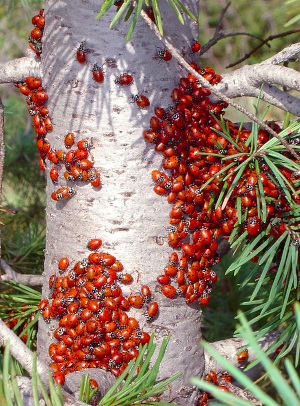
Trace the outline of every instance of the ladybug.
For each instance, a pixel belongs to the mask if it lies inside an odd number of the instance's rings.
[[[157,302],[151,302],[148,307],[146,315],[146,319],[149,321],[151,320],[157,315],[159,307]]]
[[[133,79],[132,75],[131,75],[127,73],[123,73],[117,77],[116,78],[114,82],[122,86],[128,86],[132,84],[133,83]]]
[[[145,108],[149,106],[150,105],[150,101],[149,100],[145,95],[141,94],[136,94],[138,95],[132,95],[133,102],[135,102],[139,108]]]
[[[172,59],[172,55],[170,51],[167,49],[163,49],[159,48],[156,52],[154,59],[160,59],[166,61],[170,61]]]
[[[143,297],[138,295],[130,295],[128,298],[129,302],[132,307],[138,308],[142,308],[144,301]]]
[[[62,385],[65,383],[65,373],[61,371],[57,371],[53,373],[53,378],[57,384]]]
[[[88,151],[92,148],[92,144],[90,143],[86,140],[81,140],[77,142],[77,147],[79,150],[83,150]]]
[[[30,36],[32,39],[37,40],[41,38],[42,37],[42,33],[41,29],[40,29],[36,27],[31,31]]]
[[[41,80],[39,78],[33,77],[26,77],[25,81],[27,86],[32,90],[39,88],[41,85]]]
[[[100,248],[102,244],[102,240],[100,239],[93,239],[89,241],[87,245],[87,248],[92,251],[96,251],[99,247]]]
[[[121,274],[118,279],[119,279],[120,282],[124,284],[130,284],[133,280],[133,279],[132,275],[131,275],[127,273],[123,273],[125,274]]]
[[[163,285],[161,289],[162,293],[168,298],[174,298],[177,292],[175,288],[171,285],[167,284],[168,285]]]
[[[58,175],[58,171],[56,167],[52,167],[54,168],[51,168],[50,173],[50,177],[53,183],[55,184],[57,183]]]
[[[99,174],[95,174],[90,177],[90,184],[95,188],[99,188],[101,185],[100,175]]]
[[[76,57],[77,61],[82,64],[83,63],[86,61],[86,51],[84,47],[84,43],[81,43],[77,50]]]
[[[237,355],[237,359],[238,363],[242,363],[244,362],[248,359],[249,353],[248,355],[248,350],[246,349],[242,351]]]
[[[74,133],[69,133],[65,136],[64,143],[65,147],[68,149],[72,147],[74,143],[74,137],[75,139]]]
[[[64,271],[68,268],[69,264],[69,261],[67,257],[62,257],[64,258],[61,258],[58,264],[58,268],[62,271]]]
[[[192,53],[196,53],[200,51],[201,47],[200,43],[198,41],[194,41],[192,45],[191,46]]]
[[[104,79],[104,75],[102,67],[101,67],[96,64],[94,64],[92,70],[93,80],[99,83],[102,83]]]
[[[141,288],[141,295],[143,296],[143,300],[146,302],[149,302],[151,299],[151,295],[152,297],[151,291],[148,285],[142,285]]]

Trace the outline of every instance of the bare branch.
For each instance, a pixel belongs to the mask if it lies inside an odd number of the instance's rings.
[[[271,35],[265,39],[253,49],[249,52],[244,55],[245,56],[236,61],[232,63],[225,67],[228,68],[233,67],[237,65],[246,60],[259,49],[264,45],[274,39],[286,36],[296,33],[300,31],[300,29],[294,29],[296,30],[291,30],[275,35]]]
[[[300,42],[293,44],[283,49],[283,50],[264,61],[264,63],[277,64],[284,62],[294,61],[299,59],[300,51]]]
[[[40,67],[40,63],[36,57],[24,57],[12,60],[0,64],[0,83],[6,83],[19,82],[23,80],[28,76],[40,77],[41,75]]]
[[[5,273],[6,274],[1,276],[1,281],[8,281],[13,280],[19,283],[21,283],[27,286],[38,286],[43,285],[44,281],[44,277],[41,275],[21,274],[14,271],[2,258],[0,262],[1,268]]]
[[[287,82],[287,86],[296,90],[300,90],[300,73],[289,68],[261,63],[263,64],[247,65],[230,73],[224,75],[222,81],[216,85],[217,89],[231,98],[248,96],[249,97],[257,97],[260,95],[261,99],[275,106],[298,116],[300,115],[300,103],[298,98],[271,85],[271,83],[276,83],[282,85]],[[216,101],[220,99],[213,96],[211,97]],[[260,86],[264,83],[262,90]],[[260,67],[263,70],[260,72]],[[276,70],[273,72],[273,67]]]
[[[231,338],[225,340],[217,341],[210,344],[212,347],[218,351],[218,353],[228,360],[233,364],[240,367],[240,365],[237,361],[237,355],[240,350],[243,346],[247,346],[247,342],[241,338]],[[217,362],[211,355],[205,352],[205,374],[212,370],[216,372],[225,372],[224,367]],[[275,332],[271,332],[262,337],[258,342],[262,350],[265,351],[272,345],[278,336],[279,336],[280,332],[276,331]],[[253,350],[249,346],[248,351],[249,356],[248,361],[249,363],[257,359],[257,358]],[[260,366],[256,366],[249,371],[247,371],[247,375],[252,374],[252,377],[257,375]]]
[[[258,124],[261,128],[265,130],[274,137],[278,139],[281,144],[300,162],[300,157],[290,145],[269,126],[247,110],[231,100],[231,99],[216,89],[216,86],[213,86],[205,79],[194,69],[185,60],[180,54],[176,48],[164,37],[162,37],[157,27],[142,9],[141,15],[149,27],[153,30],[155,34],[165,45],[172,53],[172,54],[184,68],[194,76],[202,86],[204,86],[210,90],[213,94],[233,107],[237,110],[241,112],[245,115],[252,121]]]
[[[207,43],[202,46],[200,50],[199,55],[200,56],[207,52],[210,48],[216,44],[216,43],[225,38],[237,36],[248,36],[259,40],[263,42],[263,38],[260,37],[254,34],[249,33],[240,31],[241,32],[237,31],[238,32],[221,32],[216,36],[210,39]]]

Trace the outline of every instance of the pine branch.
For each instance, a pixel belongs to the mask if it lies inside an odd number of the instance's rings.
[[[1,259],[0,264],[1,268],[5,273],[5,275],[1,275],[1,281],[8,281],[13,280],[19,283],[23,284],[27,286],[39,286],[43,285],[44,281],[44,277],[41,275],[21,274],[14,271],[5,261]]]
[[[234,102],[228,97],[222,93],[213,86],[196,71],[184,60],[176,48],[164,37],[160,33],[157,27],[142,9],[141,15],[149,27],[153,30],[155,34],[165,45],[169,49],[173,55],[181,65],[197,79],[201,85],[207,88],[215,95],[220,99],[224,101],[248,117],[252,121],[258,124],[261,128],[265,130],[274,137],[278,139],[281,144],[300,162],[300,157],[288,143],[281,137],[269,126],[260,120],[254,115],[238,104]]]
[[[0,64],[0,83],[10,83],[23,81],[27,76],[41,77],[41,68],[40,61],[35,57],[22,57]]]

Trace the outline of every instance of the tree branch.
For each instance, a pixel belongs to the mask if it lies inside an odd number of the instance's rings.
[[[264,63],[275,64],[279,64],[284,62],[295,61],[299,59],[300,51],[300,42],[294,44],[292,44],[273,56],[264,61]]]
[[[243,346],[247,346],[248,343],[242,338],[232,338],[228,339],[222,340],[210,344],[218,353],[228,360],[233,364],[240,367],[240,365],[237,361],[237,354]],[[217,362],[211,355],[205,352],[205,370],[204,374],[209,373],[210,370],[214,370],[216,372],[225,372],[224,367]],[[279,336],[280,332],[277,331],[266,334],[265,336],[258,340],[258,342],[262,350],[265,351],[272,345],[278,336]],[[248,361],[249,363],[257,359],[256,355],[253,350],[249,346],[248,351],[249,356]],[[252,375],[252,377],[257,375],[258,371],[261,368],[258,364],[257,366],[248,371],[247,372],[247,376]]]
[[[257,97],[260,95],[261,99],[275,106],[298,116],[300,115],[300,102],[298,98],[287,93],[270,84],[276,84],[283,86],[287,86],[292,89],[300,91],[300,73],[292,69],[282,66],[278,66],[263,62],[263,63],[252,65],[247,65],[230,73],[224,75],[222,81],[216,85],[217,90],[231,98],[248,96]],[[212,96],[215,101],[220,100],[218,97]],[[261,84],[264,84],[262,89]]]
[[[1,268],[5,273],[5,275],[1,275],[1,281],[8,281],[13,280],[19,283],[21,283],[27,286],[38,286],[43,285],[44,281],[44,277],[41,275],[21,274],[14,271],[5,261],[1,259],[0,264]]]
[[[7,62],[0,64],[0,83],[6,83],[19,82],[24,80],[28,76],[41,77],[41,72],[40,61],[35,57],[23,57],[17,59],[11,60]]]
[[[290,145],[269,126],[247,110],[238,104],[233,101],[227,96],[222,93],[214,86],[213,86],[196,71],[190,65],[180,54],[176,48],[164,37],[160,33],[157,27],[142,9],[141,15],[149,27],[153,30],[155,34],[165,45],[172,53],[172,54],[182,66],[196,78],[201,85],[209,89],[213,94],[233,107],[237,110],[241,112],[245,115],[252,121],[258,124],[261,128],[265,130],[279,141],[298,161],[300,161],[300,157]]]
[[[297,29],[288,31],[275,35],[271,35],[264,40],[253,49],[238,60],[232,63],[225,67],[228,68],[233,67],[237,65],[246,60],[259,49],[270,41],[274,39],[290,35],[296,33],[300,31],[300,29]]]

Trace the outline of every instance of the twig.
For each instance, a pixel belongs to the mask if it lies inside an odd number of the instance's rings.
[[[174,46],[165,38],[161,35],[157,27],[142,9],[141,16],[145,21],[154,32],[155,34],[165,45],[172,53],[172,54],[184,68],[198,79],[199,83],[203,86],[207,88],[218,97],[248,117],[252,121],[258,124],[261,128],[265,130],[274,137],[278,139],[283,146],[300,162],[300,157],[289,144],[270,127],[244,108],[239,105],[223,94],[215,89],[215,88],[185,61]]]
[[[273,35],[271,35],[265,39],[253,49],[249,52],[244,55],[245,56],[232,63],[227,66],[226,67],[226,68],[230,68],[235,66],[244,61],[247,59],[264,45],[273,40],[279,38],[294,34],[295,33],[300,32],[300,29],[293,29],[295,30],[290,30],[279,34]]]
[[[4,165],[5,151],[4,130],[4,108],[1,99],[0,100],[0,205],[2,201],[2,192],[3,172]],[[0,260],[1,258],[1,227],[0,229]]]
[[[231,1],[229,1],[226,6],[225,6],[221,12],[216,28],[214,36],[214,37],[219,35],[218,34],[221,30],[223,26],[223,20],[226,13],[231,4]]]
[[[220,32],[218,36],[216,37],[211,38],[207,43],[202,46],[201,47],[199,54],[199,56],[203,55],[205,53],[213,46],[222,39],[235,36],[248,36],[257,39],[261,41],[265,41],[260,37],[254,34],[249,33],[240,31],[242,32],[230,32],[224,33],[226,32]]]
[[[2,258],[0,262],[1,268],[5,273],[6,274],[1,276],[1,281],[8,281],[13,280],[19,283],[21,283],[27,286],[39,286],[43,285],[44,281],[44,277],[42,275],[22,274],[15,272]]]
[[[228,37],[240,35],[250,36],[263,42],[265,40],[264,39],[256,35],[250,33],[244,32],[235,32],[225,33],[220,30],[222,30],[224,17],[228,9],[231,4],[231,2],[229,2],[222,11],[220,16],[213,36],[207,43],[202,45],[199,53],[199,57],[205,53],[220,40]]]

